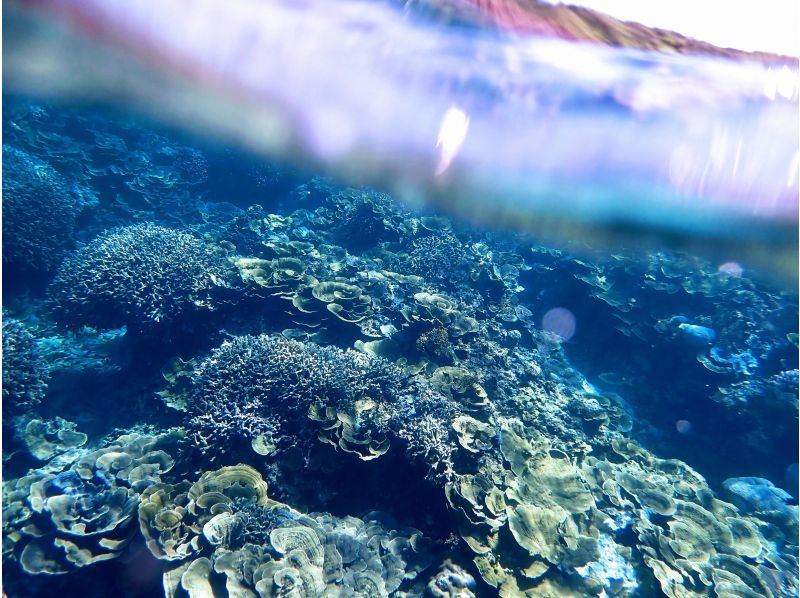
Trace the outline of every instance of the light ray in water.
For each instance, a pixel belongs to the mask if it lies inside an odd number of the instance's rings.
[[[798,133],[797,70],[751,62],[665,54],[442,27],[407,19],[393,6],[360,0],[302,2],[250,0],[141,0],[132,4],[108,0],[15,1],[8,5],[6,19],[15,43],[7,48],[5,59],[7,89],[52,96],[97,99],[145,111],[174,125],[221,137],[268,156],[316,166],[353,182],[377,185],[404,197],[422,198],[457,215],[498,226],[524,227],[558,235],[614,234],[620,229],[698,239],[713,237],[755,244],[778,244],[791,254],[779,268],[794,270],[798,201],[797,162]]]
[[[447,170],[458,153],[467,135],[469,127],[469,116],[462,110],[456,107],[450,107],[443,117],[436,146],[441,151],[439,162],[436,169],[436,176],[441,175]]]

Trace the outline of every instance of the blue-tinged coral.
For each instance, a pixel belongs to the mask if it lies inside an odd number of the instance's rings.
[[[268,486],[255,468],[239,464],[204,473],[195,483],[185,481],[176,485],[158,484],[144,492],[139,510],[140,527],[154,556],[168,563],[164,573],[164,587],[169,596],[182,589],[192,595],[200,588],[207,596],[238,595],[286,596],[387,596],[404,586],[411,586],[431,562],[429,544],[419,531],[411,528],[397,530],[389,517],[373,512],[360,519],[352,516],[341,518],[324,513],[304,514],[267,496]],[[224,584],[229,594],[217,593],[213,588]]]
[[[778,511],[784,509],[793,498],[787,492],[774,486],[769,480],[753,477],[728,478],[723,485],[730,498],[742,511],[749,512]]]
[[[113,229],[103,234],[67,258],[59,269],[50,289],[57,317],[69,324],[112,328],[126,325],[137,330],[150,330],[161,324],[171,323],[190,313],[214,309],[216,293],[227,286],[231,270],[227,262],[216,254],[206,243],[190,234],[147,223]]]
[[[622,557],[616,544],[609,535],[601,534],[598,539],[599,559],[576,569],[581,576],[596,579],[601,582],[605,588],[616,593],[635,590],[638,586],[635,570],[629,561]]]
[[[79,218],[77,251],[66,260],[50,290],[50,309],[35,287],[7,299],[35,328],[8,317],[4,323],[4,402],[18,450],[5,463],[3,556],[11,574],[8,595],[161,593],[172,595],[444,596],[503,595],[792,596],[797,592],[797,508],[791,480],[780,489],[761,478],[733,478],[720,485],[725,477],[748,475],[781,479],[797,445],[797,298],[750,278],[748,270],[724,268],[676,253],[594,255],[581,246],[579,258],[509,234],[455,227],[446,217],[412,214],[375,189],[339,187],[320,178],[289,192],[299,180],[264,164],[273,180],[255,183],[240,155],[203,153],[129,122],[112,122],[83,111],[44,110],[28,104],[4,119],[5,141],[46,164],[47,181],[58,181],[76,197],[96,196],[98,204]],[[544,332],[552,309],[568,309],[578,325],[569,343]],[[190,361],[175,360],[158,375],[157,338]],[[126,574],[144,577],[151,566],[150,586],[127,587]],[[98,437],[143,416],[148,426]],[[443,567],[424,571],[433,551]],[[187,431],[162,429],[180,421]],[[371,510],[391,512],[400,524]],[[50,372],[47,401],[40,402]]]
[[[774,470],[765,473],[779,477],[788,462],[764,457],[786,453],[797,445],[797,409],[793,402],[778,399],[787,392],[773,392],[781,386],[768,381],[777,373],[797,368],[797,351],[786,331],[797,329],[797,297],[747,275],[735,276],[705,260],[675,252],[598,254],[579,259],[567,252],[533,248],[526,258],[532,269],[521,273],[520,285],[526,287],[518,298],[532,307],[537,326],[549,308],[568,305],[577,320],[577,335],[564,347],[572,362],[603,390],[614,391],[631,404],[643,424],[638,433],[647,433],[651,448],[676,451],[675,456],[692,461],[697,467],[726,477],[735,474],[734,466],[757,468],[774,463]],[[692,433],[677,432],[682,442],[674,444],[677,420],[690,422]]]
[[[76,430],[76,424],[58,417],[52,420],[31,419],[26,425],[23,434],[23,439],[31,455],[37,459],[42,460],[50,459],[54,456],[72,451],[84,445],[88,438],[86,434]]]
[[[450,561],[446,561],[441,567],[434,577],[430,579],[426,587],[426,591],[425,595],[431,598],[475,598],[476,581],[471,574],[458,565]]]
[[[703,326],[683,322],[678,325],[678,329],[693,343],[700,346],[708,346],[712,345],[716,338],[716,334],[713,329]]]
[[[83,327],[77,330],[68,330],[42,337],[37,344],[45,357],[53,374],[68,373],[80,374],[89,371],[97,373],[107,373],[121,370],[124,360],[121,349],[127,331],[125,327],[101,331],[88,327]]]
[[[52,477],[46,478],[32,488],[32,494],[35,498],[34,509],[39,508],[50,513],[51,518],[58,531],[74,535],[90,535],[101,534],[115,529],[120,523],[130,519],[134,514],[138,504],[136,493],[127,488],[111,487],[107,480],[97,476],[87,479],[80,476],[73,470],[67,470]]]
[[[48,367],[38,347],[36,339],[21,321],[4,315],[2,327],[2,395],[3,411],[5,415],[21,414],[37,406],[42,400],[46,392],[49,373]]]
[[[468,265],[468,257],[463,244],[451,231],[446,230],[433,234],[429,234],[415,239],[412,243],[405,262],[399,264],[401,272],[420,276],[426,280],[437,285],[462,281],[469,275]]]
[[[452,363],[455,357],[453,347],[450,341],[447,329],[442,326],[437,326],[420,334],[415,343],[417,350],[430,356],[434,361],[446,364]]]
[[[618,436],[605,447],[595,444],[596,456],[560,450],[547,439],[510,418],[499,419],[499,450],[487,450],[474,473],[460,473],[445,488],[447,499],[461,519],[460,534],[475,555],[474,561],[483,579],[504,595],[654,595],[659,592],[671,597],[692,595],[708,596],[752,590],[763,596],[788,596],[797,591],[796,517],[766,518],[756,518],[715,497],[703,478],[681,461],[659,459],[638,444]]]
[[[125,222],[148,220],[170,225],[200,223],[199,203],[194,190],[207,180],[208,166],[206,156],[196,149],[137,125],[136,121],[120,119],[110,120],[94,112],[82,110],[53,109],[16,98],[8,98],[10,118],[4,121],[4,139],[52,165],[84,199],[97,204],[87,224],[90,229],[98,226],[104,228]]]
[[[150,217],[161,222],[185,224],[200,221],[197,202],[190,190],[205,181],[208,169],[205,157],[199,151],[154,134],[133,137],[130,150],[120,152],[105,174],[109,182],[115,186],[123,182],[126,189],[122,196],[126,211],[134,213],[141,212],[152,213]],[[98,130],[99,135],[104,139],[109,136]]]
[[[253,442],[261,436],[278,437],[283,423],[290,421],[301,422],[314,411],[333,409],[341,418],[352,417],[348,425],[357,429],[361,424],[367,399],[378,404],[396,401],[405,386],[400,370],[385,361],[357,352],[292,340],[279,336],[262,335],[237,337],[225,342],[206,358],[196,363],[184,377],[185,387],[170,394],[168,402],[185,409],[190,419],[190,426],[202,446],[224,447],[232,438]]]
[[[389,195],[367,188],[348,188],[333,194],[328,201],[331,211],[332,231],[341,244],[348,249],[356,251],[366,250],[380,243],[399,241],[408,232],[404,230],[404,215],[395,201]]]
[[[736,414],[730,420],[729,428],[735,426],[738,441],[740,446],[758,454],[785,454],[797,445],[798,431],[798,369],[779,371],[771,376],[754,376],[726,385],[720,385],[712,398],[724,408],[726,414]]]
[[[232,512],[240,519],[240,525],[237,536],[225,539],[225,547],[230,548],[235,548],[247,543],[258,545],[266,544],[269,540],[270,531],[279,525],[292,522],[298,518],[297,512],[288,507],[278,508],[260,505],[245,498],[237,498],[230,505]]]
[[[46,464],[17,479],[5,479],[3,485],[3,560],[15,562],[27,573],[55,575],[68,573],[77,567],[83,567],[118,557],[131,539],[131,524],[136,516],[140,493],[157,482],[174,467],[183,437],[181,429],[175,429],[159,434],[131,433],[108,439],[96,450],[74,450],[54,457]],[[70,434],[77,434],[65,427]]]
[[[23,269],[50,270],[57,265],[73,244],[76,223],[82,207],[73,190],[65,179],[47,163],[17,148],[3,145],[3,263]]]

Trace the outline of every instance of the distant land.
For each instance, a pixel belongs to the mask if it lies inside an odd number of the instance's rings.
[[[650,27],[635,22],[623,21],[592,9],[564,4],[552,4],[536,0],[410,0],[404,3],[407,7],[433,13],[442,18],[460,23],[491,27],[519,33],[555,37],[568,40],[593,42],[613,46],[686,54],[701,54],[740,60],[745,59],[770,64],[798,65],[798,58],[767,52],[751,52],[721,47],[668,30]]]

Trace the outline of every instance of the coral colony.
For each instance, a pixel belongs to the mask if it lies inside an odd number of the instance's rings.
[[[4,592],[9,596],[82,595],[121,595],[135,568],[142,595],[241,597],[258,596],[793,596],[798,591],[796,478],[797,414],[797,297],[732,268],[671,251],[631,254],[544,247],[529,237],[470,228],[436,214],[413,211],[383,193],[265,166],[214,148],[197,149],[140,125],[13,100],[4,112],[3,267],[17,275],[3,295],[3,528]]]

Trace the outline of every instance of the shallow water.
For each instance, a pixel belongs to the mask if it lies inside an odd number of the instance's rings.
[[[580,45],[443,22],[425,2],[291,1],[169,2],[33,2],[8,2],[3,31],[16,42],[4,54],[3,141],[3,587],[6,596],[265,596],[797,596],[798,587],[797,67]]]
[[[122,114],[62,107],[10,96],[3,98],[3,520],[4,592],[9,596],[303,595],[322,596],[619,595],[795,595],[797,590],[798,295],[733,260],[714,262],[681,252],[593,248],[575,240],[554,246],[535,237],[477,227],[431,211],[413,210],[376,189],[341,185],[316,175],[177,134]]]

